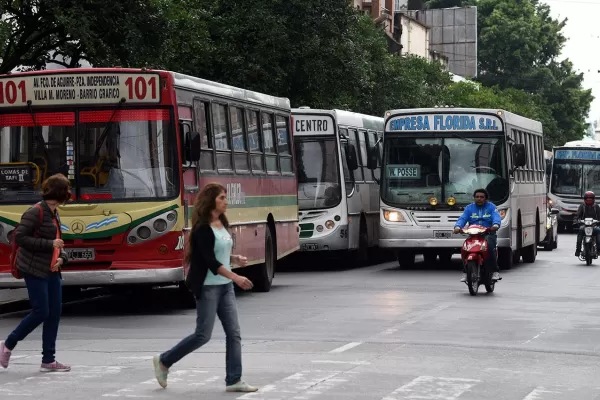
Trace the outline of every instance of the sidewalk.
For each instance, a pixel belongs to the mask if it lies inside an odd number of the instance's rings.
[[[10,303],[8,302],[23,300],[27,300],[28,298],[27,290],[24,287],[19,289],[0,289],[0,304]]]

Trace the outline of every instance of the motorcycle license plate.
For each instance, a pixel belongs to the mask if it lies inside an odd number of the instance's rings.
[[[452,231],[448,230],[449,231],[434,231],[434,238],[439,239],[448,239],[452,237]]]

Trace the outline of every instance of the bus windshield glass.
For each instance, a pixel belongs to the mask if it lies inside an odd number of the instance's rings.
[[[459,137],[433,138],[395,137],[389,134],[384,143],[384,169],[381,194],[383,200],[391,205],[409,205],[420,206],[427,205],[430,197],[435,197],[440,205],[445,204],[450,197],[455,197],[457,205],[466,205],[473,201],[473,191],[479,188],[486,188],[490,195],[490,201],[497,204],[505,201],[508,197],[509,186],[508,182],[504,139],[497,137]]]
[[[341,193],[339,167],[336,150],[336,142],[335,138],[303,138],[296,136],[296,141],[295,146],[298,175],[298,195],[299,209],[304,210],[336,207],[341,201]]]
[[[1,136],[0,171],[21,172],[22,176],[7,184],[0,185],[0,203],[31,202],[40,200],[41,181],[53,174],[61,173],[69,178],[73,186],[73,193],[80,193],[74,201],[147,200],[172,198],[178,195],[177,155],[175,135],[169,111],[165,109],[111,110],[104,109],[95,111],[80,111],[77,118],[74,112],[8,114],[0,115]]]
[[[590,190],[596,192],[600,191],[600,163],[592,163],[588,162],[584,163],[580,161],[560,160],[554,159],[552,174],[551,192],[556,195],[570,197],[582,198],[585,191]]]

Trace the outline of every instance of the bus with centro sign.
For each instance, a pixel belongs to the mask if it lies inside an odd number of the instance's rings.
[[[467,205],[473,202],[473,192],[479,188],[485,188],[502,216],[502,224],[498,232],[499,264],[502,268],[509,268],[522,257],[525,262],[535,262],[538,244],[545,235],[546,209],[545,166],[541,123],[503,110],[448,108],[430,108],[426,109],[401,109],[386,112],[383,145],[383,158],[380,191],[380,211],[379,246],[385,248],[395,249],[401,266],[413,266],[416,254],[422,254],[427,263],[432,263],[439,257],[441,262],[449,262],[453,254],[459,253],[465,236],[453,233],[453,227]],[[369,165],[376,165],[378,151],[370,150]]]
[[[559,211],[558,220],[558,227],[560,232],[573,231],[573,221],[579,206],[583,201],[583,196],[586,191],[600,192],[600,142],[592,139],[567,142],[562,146],[554,147],[551,167],[549,177],[548,197]]]
[[[380,150],[383,131],[383,118],[341,110],[318,110],[305,107],[292,110],[298,181],[298,194],[300,229],[300,252],[321,255],[342,255],[353,263],[364,264],[368,261],[368,250],[378,245],[379,225],[379,189],[380,165],[367,169],[367,148],[375,146]]]
[[[235,253],[247,256],[249,266],[237,271],[249,277],[258,291],[270,291],[277,260],[299,249],[297,192],[289,100],[173,72],[141,69],[95,68],[16,73],[0,77],[0,288],[25,286],[23,281],[14,279],[10,273],[9,260],[11,236],[24,211],[41,199],[40,187],[45,178],[59,172],[67,176],[73,187],[73,200],[60,208],[62,234],[70,261],[62,271],[64,285],[74,288],[184,285],[186,267],[183,262],[186,233],[190,231],[194,197],[209,182],[221,183],[227,189],[229,201],[228,215]]]

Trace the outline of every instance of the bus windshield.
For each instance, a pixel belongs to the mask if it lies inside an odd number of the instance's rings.
[[[336,150],[336,138],[303,138],[296,136],[295,148],[298,176],[298,198],[299,208],[303,210],[327,208],[331,208],[337,206],[341,201],[341,192],[339,168]]]
[[[12,183],[0,185],[0,203],[13,203],[18,202],[31,203],[40,200],[41,181],[53,174],[62,173],[71,180],[74,194],[80,194],[74,201],[143,200],[156,200],[177,197],[179,187],[175,133],[171,121],[170,113],[167,109],[113,110],[104,109],[100,111],[80,111],[76,116],[74,112],[11,114],[0,115],[1,137],[0,168],[12,172],[30,169],[26,178]],[[11,171],[11,165],[18,168]]]
[[[600,163],[583,163],[579,161],[559,160],[555,159],[552,172],[551,192],[556,195],[571,197],[582,198],[585,191],[590,190],[596,192],[600,191]]]
[[[505,149],[505,139],[496,137],[465,138],[457,136],[450,138],[418,138],[396,137],[389,135],[384,142],[384,169],[381,194],[383,201],[392,205],[413,205],[423,206],[429,203],[429,198],[435,197],[442,208],[450,197],[455,197],[457,206],[471,203],[474,190],[484,187],[489,193],[491,202],[498,204],[504,202],[508,197],[509,183],[508,185]]]

